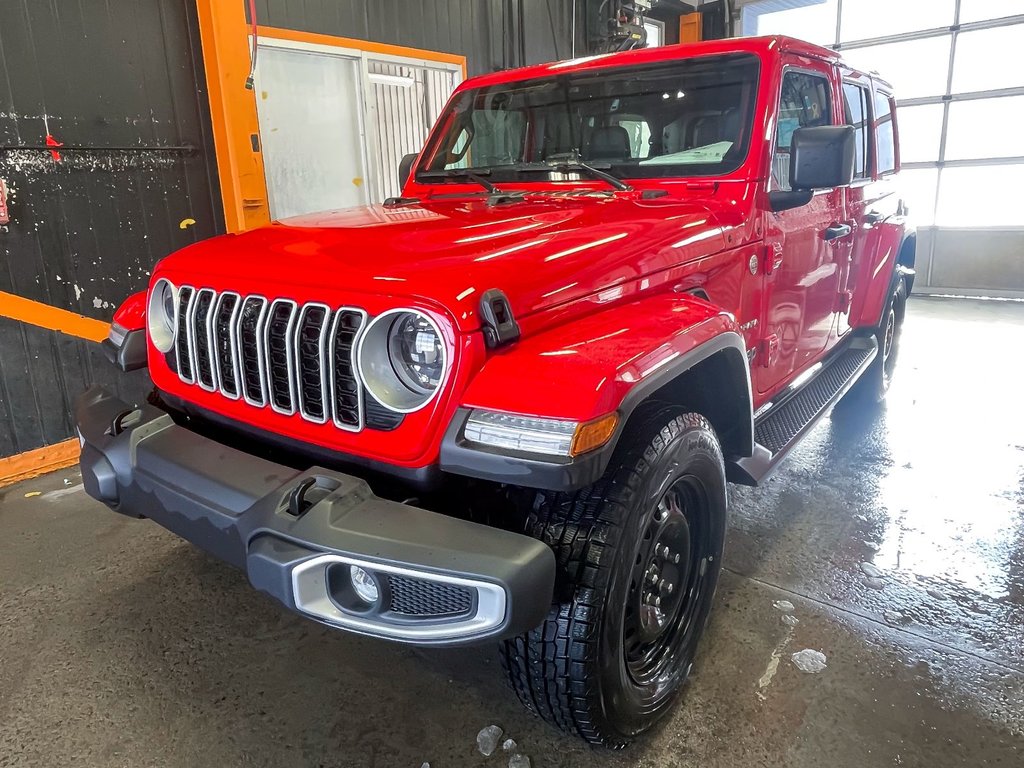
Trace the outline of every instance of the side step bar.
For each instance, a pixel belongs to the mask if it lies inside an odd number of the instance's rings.
[[[855,337],[824,361],[810,377],[780,394],[755,420],[755,445],[753,455],[727,463],[727,477],[732,482],[748,485],[757,485],[764,482],[788,453],[830,410],[868,368],[878,352],[877,342],[873,334]]]

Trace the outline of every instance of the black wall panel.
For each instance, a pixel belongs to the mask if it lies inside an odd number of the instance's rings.
[[[145,288],[153,264],[169,252],[222,231],[223,225],[194,0],[0,0],[0,148],[0,175],[11,189],[11,224],[0,227],[0,290],[108,321],[126,295]],[[570,56],[571,1],[556,0],[257,0],[257,20],[262,24],[466,55],[470,75]],[[102,358],[97,345],[0,318],[0,457],[59,441],[71,436],[70,401],[89,382],[107,383],[134,400],[145,390],[145,374],[119,375]],[[48,133],[69,147],[93,147],[88,152],[63,151],[58,162],[49,153],[17,148],[44,143]],[[187,145],[196,148],[190,155],[158,149]],[[102,147],[129,147],[111,152]]]
[[[566,0],[375,0],[257,0],[257,20],[260,24],[458,54],[466,56],[469,75],[475,75],[527,63],[536,63],[570,57],[571,1]],[[520,1],[525,32],[525,60],[521,56],[519,18]]]
[[[80,0],[74,3],[33,0],[0,0],[0,148],[0,175],[11,189],[10,224],[0,227],[0,290],[107,321],[129,293],[145,288],[152,265],[165,254],[222,230],[195,9],[188,0]],[[8,320],[0,322],[0,457],[70,437],[69,399],[91,381],[114,381],[115,371],[99,357],[99,346]],[[46,152],[9,148],[43,144],[48,133],[67,146],[131,147],[123,151],[62,152],[58,163]],[[194,145],[190,157],[153,148]],[[194,219],[196,224],[180,228],[184,219]]]

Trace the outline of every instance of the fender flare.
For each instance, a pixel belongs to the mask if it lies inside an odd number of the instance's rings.
[[[456,412],[444,436],[440,450],[440,467],[443,471],[490,481],[554,491],[573,491],[595,482],[605,473],[619,440],[629,425],[630,418],[640,405],[652,399],[686,374],[711,359],[727,360],[733,374],[743,371],[736,386],[746,400],[742,412],[736,414],[738,427],[728,449],[724,446],[728,461],[751,455],[754,449],[752,397],[748,361],[744,340],[732,321],[732,328],[720,332],[678,356],[629,389],[617,408],[620,418],[613,437],[601,448],[573,459],[542,459],[526,454],[501,453],[478,445],[469,445],[462,436],[465,423],[473,408],[462,405]]]

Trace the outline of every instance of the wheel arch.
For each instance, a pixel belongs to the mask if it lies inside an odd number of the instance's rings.
[[[604,473],[621,440],[646,403],[663,403],[681,405],[706,417],[716,432],[727,462],[750,456],[754,448],[752,395],[745,344],[738,330],[722,330],[678,355],[630,388],[616,407],[620,420],[613,436],[602,448],[563,463],[540,460],[533,457],[491,452],[467,445],[461,435],[472,408],[460,407],[449,425],[440,449],[440,464],[443,471],[492,481],[509,483],[546,490],[569,491],[578,489],[597,481]]]
[[[633,391],[621,409],[623,425],[617,438],[628,429],[645,403],[663,403],[682,406],[707,418],[715,431],[726,457],[742,457],[751,455],[754,443],[752,399],[749,370],[744,343],[738,334],[730,332],[716,337],[696,349],[668,371],[664,379],[647,383]]]

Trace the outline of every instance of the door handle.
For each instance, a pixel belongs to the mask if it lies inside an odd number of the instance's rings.
[[[877,223],[884,218],[884,214],[877,211],[869,211],[863,216],[864,223],[869,225]]]
[[[824,230],[823,235],[824,240],[830,241],[848,236],[852,231],[852,227],[848,224],[835,224]]]

